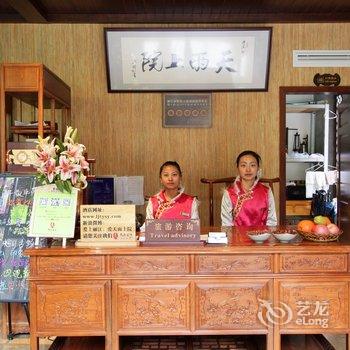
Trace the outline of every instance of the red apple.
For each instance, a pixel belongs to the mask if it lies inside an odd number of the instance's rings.
[[[330,224],[328,224],[327,227],[329,231],[329,233],[334,234],[338,234],[340,230],[338,226],[332,223]]]
[[[314,226],[313,231],[316,234],[321,235],[325,235],[329,234],[329,231],[327,226],[325,225],[319,224]]]

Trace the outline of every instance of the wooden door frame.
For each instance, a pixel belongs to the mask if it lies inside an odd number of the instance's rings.
[[[350,94],[350,86],[325,87],[309,86],[283,86],[279,88],[280,117],[280,128],[279,137],[280,141],[279,143],[280,153],[279,176],[280,180],[279,193],[279,202],[280,216],[279,214],[281,224],[285,223],[286,217],[286,164],[285,145],[286,139],[285,135],[286,119],[286,94],[317,94],[321,93],[344,94]]]

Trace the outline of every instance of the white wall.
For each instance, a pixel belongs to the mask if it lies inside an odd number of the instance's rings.
[[[300,135],[300,142],[302,142],[304,136],[305,138],[307,134],[309,138],[309,153],[313,151],[310,147],[312,136],[312,125],[313,113],[287,113],[286,120],[286,126],[289,128],[297,128],[298,130],[289,131],[288,148],[289,155],[293,153],[293,147],[294,135],[297,131]],[[286,163],[286,181],[299,180],[305,180],[305,169],[310,167],[310,163]]]

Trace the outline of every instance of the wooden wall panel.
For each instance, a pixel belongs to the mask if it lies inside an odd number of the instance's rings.
[[[170,159],[179,161],[184,173],[184,183],[188,192],[197,195],[201,202],[201,212],[202,224],[208,224],[207,188],[199,182],[201,177],[227,177],[235,174],[234,160],[239,152],[245,149],[252,149],[261,154],[263,161],[263,171],[265,177],[277,177],[279,172],[279,86],[310,86],[315,73],[340,73],[343,85],[350,85],[349,68],[292,68],[292,49],[346,49],[350,38],[350,24],[332,24],[273,24],[272,47],[269,88],[269,92],[213,92],[213,126],[209,129],[184,129],[162,128],[162,98],[160,93],[136,93],[108,94],[107,87],[103,31],[103,25],[95,24],[52,24],[48,25],[32,24],[1,24],[0,29],[0,57],[3,62],[42,62],[72,87],[72,118],[74,125],[79,127],[80,139],[87,147],[89,155],[97,159],[96,168],[97,174],[145,175],[145,194],[152,194],[159,189],[158,171],[162,162]],[[218,222],[220,195],[218,190],[217,199],[216,222]]]

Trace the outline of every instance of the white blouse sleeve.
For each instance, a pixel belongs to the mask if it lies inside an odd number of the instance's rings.
[[[151,199],[149,199],[148,202],[146,209],[146,219],[154,219],[153,214],[153,207]]]
[[[268,197],[268,214],[266,226],[276,226],[277,224],[277,220],[275,204],[274,197],[271,188],[269,188]]]
[[[233,222],[232,211],[233,210],[232,203],[227,190],[225,190],[222,198],[221,209],[221,216],[222,226],[233,226]]]
[[[199,203],[197,199],[197,198],[194,197],[192,204],[191,213],[191,219],[199,219],[199,214],[198,209]]]
[[[151,201],[149,198],[148,203],[146,209],[146,219],[154,219],[153,214],[153,206]],[[140,232],[145,232],[145,221],[142,226],[140,228]]]

